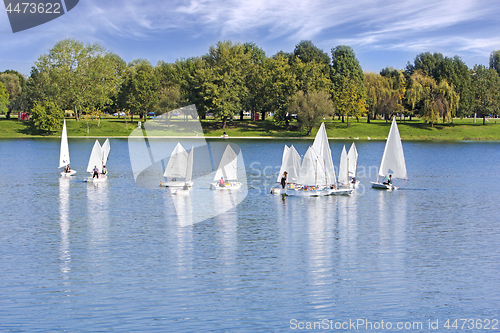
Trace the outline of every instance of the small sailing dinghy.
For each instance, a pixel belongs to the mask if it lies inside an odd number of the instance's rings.
[[[359,184],[360,181],[356,179],[357,171],[357,169],[358,153],[354,142],[353,142],[349,150],[348,155],[349,173],[350,185],[352,188],[356,188]]]
[[[293,188],[298,178],[301,162],[301,158],[296,150],[293,145],[289,147],[285,145],[282,159],[282,163],[276,182],[281,184],[281,180],[285,171],[287,174],[285,188],[280,185],[277,187],[271,188],[271,194],[286,194],[286,188]]]
[[[344,144],[342,151],[340,161],[339,172],[338,183],[339,187],[343,187],[344,188],[349,187],[350,189],[349,174],[349,162],[348,155],[345,148]]]
[[[186,185],[188,186],[188,190],[193,185],[192,178],[194,146],[191,150],[189,155],[180,143],[178,142],[173,151],[168,162],[163,176],[168,180],[165,182],[161,182],[159,186],[182,188]]]
[[[291,196],[299,196],[303,197],[318,196],[325,196],[331,194],[331,189],[328,185],[328,179],[325,170],[325,165],[323,160],[313,146],[310,145],[304,156],[302,162],[299,172],[299,176],[297,181],[297,185],[286,191],[286,195]]]
[[[406,167],[402,144],[395,117],[394,116],[391,126],[389,134],[387,139],[376,182],[371,182],[372,188],[389,190],[398,189],[392,183],[392,179],[408,180]],[[381,176],[383,180],[382,183],[380,180]],[[391,179],[391,182],[386,180]]]
[[[90,177],[87,177],[85,181],[88,182],[104,182],[107,178],[107,173],[102,175],[103,165],[103,150],[97,139],[94,144],[93,148],[91,152],[87,168],[87,172],[90,173]],[[97,175],[95,174],[95,170],[97,171]]]
[[[64,168],[63,172],[60,173],[61,177],[67,177],[72,176],[76,174],[75,170],[70,169],[70,162],[69,149],[67,137],[66,121],[64,120],[61,138],[60,154],[59,167],[57,168]]]
[[[290,196],[317,196],[336,195],[351,194],[353,189],[342,189],[338,188],[331,152],[326,132],[325,124],[322,123],[314,140],[313,145],[309,147],[302,161],[299,172],[298,178],[294,187],[286,191],[286,194]]]
[[[232,190],[241,188],[242,184],[237,181],[238,177],[238,157],[229,144],[227,146],[223,154],[218,168],[214,177],[214,183],[211,183],[210,188],[216,190]]]

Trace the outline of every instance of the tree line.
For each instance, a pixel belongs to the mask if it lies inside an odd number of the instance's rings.
[[[450,58],[438,53],[421,53],[403,69],[385,68],[378,73],[364,73],[352,49],[344,45],[334,46],[328,54],[309,41],[301,41],[290,54],[282,51],[270,57],[254,43],[237,43],[222,41],[211,47],[205,55],[168,63],[161,61],[154,66],[144,59],[137,59],[128,64],[117,55],[105,50],[100,44],[86,44],[70,38],[59,42],[47,53],[40,56],[34,65],[28,78],[13,70],[0,73],[0,113],[28,111],[39,120],[38,127],[49,131],[57,129],[59,122],[49,118],[63,118],[63,110],[71,110],[75,118],[100,116],[104,112],[110,113],[126,111],[145,120],[148,112],[159,114],[195,103],[199,117],[204,118],[210,113],[225,127],[236,118],[242,119],[245,111],[264,119],[271,113],[275,122],[291,129],[297,127],[308,132],[324,117],[338,117],[348,125],[351,117],[358,118],[366,116],[368,122],[395,114],[420,117],[432,126],[438,122],[452,122],[454,117],[498,115],[500,102],[500,51],[491,52],[489,67],[477,65],[470,69],[458,56]]]

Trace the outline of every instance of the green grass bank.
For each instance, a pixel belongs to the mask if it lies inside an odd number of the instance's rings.
[[[490,119],[482,126],[482,119],[477,119],[476,124],[472,118],[460,119],[455,119],[452,124],[436,124],[432,127],[420,120],[415,118],[411,121],[397,121],[402,140],[500,140],[500,119]],[[236,120],[229,123],[226,129],[221,129],[221,123],[210,119],[201,121],[204,135],[208,137],[219,137],[225,132],[231,137],[251,137],[302,138],[306,137],[306,131],[290,131],[274,124],[270,118],[264,121]],[[139,123],[137,118],[133,120],[113,117],[108,117],[100,121],[91,121],[67,119],[67,131],[69,137],[128,137]],[[372,139],[377,140],[386,138],[391,124],[383,120],[377,120],[367,123],[365,117],[358,121],[350,119],[349,127],[344,123],[338,120],[325,120],[328,137],[334,139],[352,139],[367,140]],[[15,118],[6,121],[5,116],[0,116],[0,138],[60,137],[61,131],[48,135],[33,134],[28,122],[20,121]],[[169,127],[158,127],[157,133],[148,133],[148,135],[179,136],[193,136],[195,131],[183,130],[181,135],[177,129],[179,124],[183,124],[183,119],[179,117],[173,119]],[[318,128],[314,128],[309,138],[313,138]],[[154,123],[154,119],[147,121]],[[196,121],[190,120],[194,125]]]

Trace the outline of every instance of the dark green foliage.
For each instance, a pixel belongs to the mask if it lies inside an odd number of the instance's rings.
[[[31,114],[30,121],[34,132],[49,134],[52,132],[58,131],[61,127],[62,121],[64,117],[64,113],[57,105],[57,104],[49,99],[47,99],[42,102],[35,102],[34,106],[31,110]]]

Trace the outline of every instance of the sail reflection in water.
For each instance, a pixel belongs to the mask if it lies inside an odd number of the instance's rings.
[[[109,227],[108,192],[108,182],[101,182],[99,183],[89,183],[87,186],[87,201],[88,219],[90,226],[90,231],[91,247],[96,251],[104,251],[105,248],[108,241]]]
[[[60,271],[63,276],[63,279],[67,280],[70,269],[71,258],[70,247],[69,233],[70,229],[69,212],[70,195],[69,191],[70,187],[70,179],[65,177],[59,177],[59,202],[60,224],[60,232],[61,240],[59,249]]]

